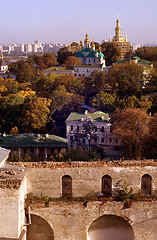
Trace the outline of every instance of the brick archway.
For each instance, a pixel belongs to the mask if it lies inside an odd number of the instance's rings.
[[[87,240],[114,240],[134,240],[134,233],[132,228],[130,224],[123,218],[119,216],[115,215],[104,215],[93,221],[88,230],[88,236]]]
[[[53,230],[47,221],[41,217],[37,215],[31,214],[31,223],[32,221],[31,225],[28,226],[27,231],[27,240],[54,240],[54,235]]]

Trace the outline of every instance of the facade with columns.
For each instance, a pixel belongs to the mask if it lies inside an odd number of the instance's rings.
[[[60,153],[64,154],[66,152],[67,144],[67,140],[64,138],[59,137],[54,135],[44,134],[18,134],[16,135],[4,135],[0,137],[0,146],[8,149],[12,152],[10,152],[11,155],[16,154],[19,158],[27,154],[27,155],[32,156],[40,156],[46,158],[46,159],[52,155],[54,155]]]

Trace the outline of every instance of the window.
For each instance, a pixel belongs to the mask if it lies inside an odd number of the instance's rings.
[[[93,128],[95,128],[95,132],[99,131],[98,130],[96,126]]]
[[[152,177],[148,174],[146,174],[142,176],[141,183],[141,191],[145,194],[151,194],[152,190]]]
[[[88,73],[88,68],[87,71]]]
[[[97,137],[95,137],[95,142],[97,142]]]
[[[71,131],[73,131],[73,125],[71,125]]]
[[[70,136],[70,140],[72,143],[73,140],[73,136]]]
[[[79,126],[77,126],[77,132],[79,132]]]
[[[25,155],[27,152],[27,148],[24,148],[23,151]]]
[[[116,137],[115,142],[116,143],[118,143],[118,139]]]
[[[85,138],[83,138],[83,142],[85,145]]]
[[[67,175],[64,175],[62,178],[62,196],[72,196],[72,180],[71,176]]]
[[[104,143],[104,138],[101,138],[101,142]]]
[[[109,198],[112,194],[112,178],[108,175],[104,175],[102,178],[102,193],[107,197],[108,196]]]
[[[105,126],[101,127],[101,132],[104,132],[104,127]]]
[[[112,138],[109,138],[109,142],[112,143]]]

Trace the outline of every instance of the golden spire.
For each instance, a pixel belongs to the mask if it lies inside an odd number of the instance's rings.
[[[86,37],[84,41],[86,43],[90,43],[90,41],[88,37],[88,33],[86,33]]]
[[[1,52],[1,58],[3,61],[3,54]]]
[[[114,41],[119,42],[124,42],[124,38],[121,37],[121,33],[120,22],[119,18],[117,18],[116,23],[115,33],[115,37],[113,39]]]
[[[83,47],[82,40],[80,40],[80,47],[79,45],[80,51],[81,51]]]
[[[125,34],[125,42],[128,42],[127,37],[127,31]]]
[[[109,36],[109,42],[111,42],[111,33]]]
[[[99,46],[99,52],[101,52],[102,48],[101,47],[101,43]]]
[[[95,50],[94,37],[93,40],[91,44],[91,51],[95,51]]]

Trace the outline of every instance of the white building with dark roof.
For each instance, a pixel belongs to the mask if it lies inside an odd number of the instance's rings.
[[[0,64],[0,74],[3,74],[7,72],[8,70],[8,66],[4,60],[3,57],[3,55],[1,55]]]

